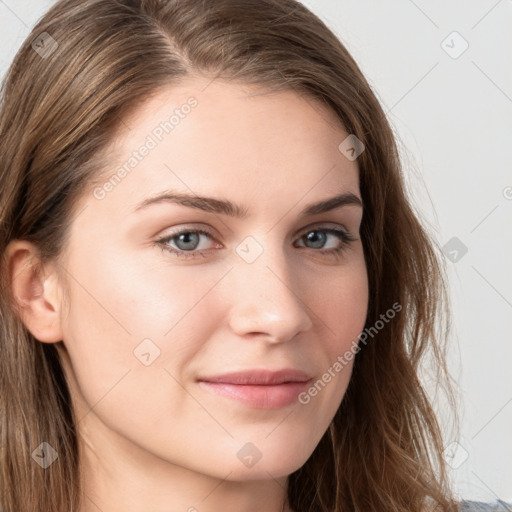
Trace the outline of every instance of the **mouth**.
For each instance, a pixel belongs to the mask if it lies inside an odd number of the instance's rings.
[[[198,378],[198,382],[204,389],[226,398],[237,401],[254,408],[265,409],[278,409],[296,403],[299,394],[305,390],[311,381],[311,377],[302,371],[290,368],[276,371],[263,370],[257,369]]]

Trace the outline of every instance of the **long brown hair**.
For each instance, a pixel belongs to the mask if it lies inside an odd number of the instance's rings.
[[[452,382],[445,361],[447,331],[450,325],[443,260],[438,246],[421,223],[406,194],[395,138],[380,104],[346,48],[318,17],[294,0],[61,0],[39,21],[17,54],[2,85],[0,119],[0,251],[2,255],[0,307],[0,505],[3,512],[66,512],[80,507],[80,471],[77,434],[69,393],[54,344],[38,343],[22,322],[13,301],[5,257],[6,246],[15,238],[35,242],[43,262],[60,256],[77,201],[105,166],[109,144],[126,115],[152,94],[195,73],[264,86],[270,90],[292,90],[333,110],[347,131],[361,140],[366,148],[358,158],[364,212],[361,230],[371,296],[365,327],[372,328],[395,302],[395,316],[357,353],[349,386],[335,418],[308,461],[288,478],[289,505],[297,512],[346,512],[351,511],[424,512],[429,502],[435,510],[449,511],[454,503],[449,484],[439,421],[418,375],[426,356],[455,413]],[[58,452],[58,460],[45,470],[33,461],[30,454],[44,440]]]

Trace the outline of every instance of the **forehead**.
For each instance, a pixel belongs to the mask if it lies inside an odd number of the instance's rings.
[[[333,112],[319,102],[291,90],[270,93],[261,88],[232,82],[194,79],[177,86],[161,89],[124,119],[123,125],[107,152],[108,166],[96,185],[106,185],[105,201],[116,207],[134,205],[150,195],[169,188],[191,193],[228,196],[237,202],[288,201],[296,202],[307,195],[306,202],[335,191],[358,191],[358,163],[348,160],[337,148],[348,135]]]

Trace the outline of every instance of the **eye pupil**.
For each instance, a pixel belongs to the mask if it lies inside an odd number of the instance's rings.
[[[326,234],[318,231],[312,231],[306,235],[306,240],[313,243],[315,248],[321,247],[325,244],[325,240]]]

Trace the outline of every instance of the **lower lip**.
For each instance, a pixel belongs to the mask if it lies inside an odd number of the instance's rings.
[[[198,383],[212,392],[235,400],[255,408],[268,409],[278,409],[294,403],[298,401],[298,395],[307,388],[309,382],[294,382],[272,385],[242,385],[223,383],[217,383],[202,381]]]

